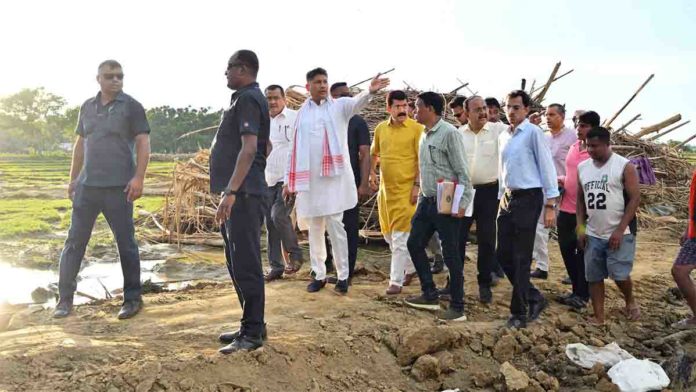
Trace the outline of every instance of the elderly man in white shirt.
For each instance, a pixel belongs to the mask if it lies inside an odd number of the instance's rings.
[[[460,232],[460,254],[464,259],[466,244],[472,223],[476,220],[476,232],[478,245],[477,266],[478,270],[479,300],[483,303],[490,303],[492,299],[491,287],[494,273],[498,268],[495,257],[496,235],[496,222],[498,210],[499,174],[499,135],[507,129],[506,124],[488,122],[488,110],[485,100],[479,96],[473,96],[464,101],[464,109],[467,113],[468,123],[459,128],[464,138],[464,148],[474,190],[473,205],[462,221],[462,228]]]
[[[297,116],[297,112],[286,107],[285,92],[280,85],[271,85],[266,88],[265,93],[269,105],[270,123],[270,133],[269,137],[272,147],[271,151],[267,158],[267,162],[265,170],[265,178],[269,187],[266,202],[265,216],[267,232],[267,242],[270,270],[264,278],[268,282],[282,278],[284,273],[291,274],[299,270],[303,262],[302,254],[290,216],[292,205],[285,202],[282,196],[282,191],[287,162],[293,139],[293,129]],[[288,253],[287,268],[285,264],[284,249]]]
[[[342,221],[343,212],[356,206],[358,198],[353,172],[350,167],[350,161],[348,145],[348,121],[368,104],[371,95],[389,85],[389,79],[377,77],[372,80],[368,89],[354,97],[332,98],[329,94],[328,74],[323,68],[316,68],[307,73],[307,86],[310,96],[300,108],[294,129],[294,137],[289,156],[289,164],[286,171],[286,183],[283,192],[286,197],[296,193],[296,211],[299,223],[307,226],[309,231],[310,259],[315,276],[306,289],[310,292],[317,292],[326,285],[326,246],[323,235],[328,231],[337,272],[337,281],[334,291],[339,294],[347,294],[349,270],[347,236]]]

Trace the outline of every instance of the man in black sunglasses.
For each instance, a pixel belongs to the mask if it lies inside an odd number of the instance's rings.
[[[72,310],[73,296],[77,286],[76,278],[96,219],[101,212],[110,226],[116,240],[124,278],[124,303],[118,315],[118,319],[127,319],[137,314],[142,306],[141,293],[139,249],[134,236],[133,211],[133,202],[142,195],[145,174],[150,152],[149,132],[150,128],[142,105],[123,91],[123,69],[116,60],[107,60],[99,65],[97,79],[101,89],[96,96],[87,100],[81,107],[76,132],[78,136],[74,148],[68,188],[68,195],[72,201],[71,225],[60,260],[59,285],[60,298],[53,316],[59,318],[68,316]],[[137,162],[132,158],[135,151],[137,156]]]
[[[453,115],[457,121],[461,126],[466,125],[468,122],[467,113],[464,107],[464,103],[467,97],[464,96],[457,96],[451,100],[448,105],[451,110]]]

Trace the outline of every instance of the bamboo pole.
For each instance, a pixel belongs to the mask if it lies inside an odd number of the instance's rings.
[[[372,76],[372,77],[365,79],[350,86],[349,87],[349,88],[353,88],[363,83],[371,80],[375,78],[375,76]],[[377,77],[382,76],[391,72],[395,70],[395,68],[392,68],[386,71],[382,72],[380,72],[377,76]]]
[[[687,144],[687,143],[696,138],[696,134],[695,134],[690,137],[676,146],[675,145],[675,149],[680,149]]]
[[[461,89],[466,87],[470,83],[466,82],[468,83],[464,83],[450,92],[449,94],[455,94]]]
[[[641,131],[634,135],[637,139],[638,138],[642,137],[651,133],[657,132],[662,129],[675,123],[681,120],[681,116],[682,115],[678,114],[651,126],[645,127],[641,129]]]
[[[655,74],[651,74],[647,79],[634,93],[629,99],[613,116],[610,120],[604,122],[603,126],[606,128],[609,128],[611,124],[635,98],[646,85],[651,81]]]
[[[574,69],[571,69],[563,74],[555,78],[554,78],[553,82],[554,82],[566,76],[574,71]],[[546,84],[543,85],[531,90],[533,91],[530,93],[532,94],[540,90],[546,86]]]
[[[212,126],[196,130],[188,132],[178,137],[176,140],[179,140],[192,135],[195,134],[207,131],[214,130],[218,128],[218,125],[214,125],[216,126]]]
[[[656,135],[648,139],[648,140],[652,141],[657,139],[691,122],[691,120],[688,120],[667,130]]]
[[[638,119],[641,115],[642,114],[637,114],[637,115],[623,125],[617,130],[616,129],[615,133],[618,133],[623,131],[632,123]]]
[[[555,78],[561,65],[561,62],[558,62],[554,67],[550,76],[547,82],[536,97],[532,99],[537,102],[541,102],[548,91],[548,88],[549,90],[551,84]]]

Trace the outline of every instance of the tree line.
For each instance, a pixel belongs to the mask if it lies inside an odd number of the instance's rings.
[[[39,87],[23,89],[16,93],[0,98],[0,153],[11,153],[45,154],[60,151],[70,152],[76,137],[75,130],[79,113],[79,106],[70,106],[64,98]],[[194,130],[215,126],[219,123],[223,110],[215,111],[208,107],[202,108],[194,108],[190,106],[182,108],[175,108],[167,106],[148,108],[146,112],[151,128],[151,144],[152,152],[161,153],[190,153],[210,146],[215,130],[198,133],[178,140],[181,135]]]

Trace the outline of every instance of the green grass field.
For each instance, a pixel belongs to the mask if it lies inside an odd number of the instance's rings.
[[[65,194],[69,177],[70,157],[66,156],[0,156],[0,239],[16,238],[46,234],[67,230],[70,223],[71,202],[67,198]],[[148,174],[145,185],[165,181],[170,176],[175,162],[151,162],[148,168]],[[162,205],[164,198],[160,196],[145,196],[135,202],[134,215],[140,209],[154,211]],[[101,215],[96,227],[107,228]]]

